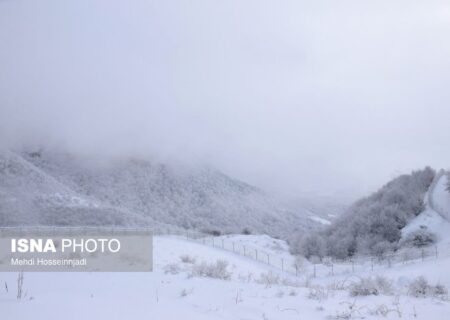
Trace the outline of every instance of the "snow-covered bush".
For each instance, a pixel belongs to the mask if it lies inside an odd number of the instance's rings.
[[[181,272],[181,269],[179,265],[175,263],[171,263],[173,264],[169,264],[164,267],[164,273],[167,274],[177,274]]]
[[[311,234],[305,236],[301,238],[299,242],[297,242],[294,250],[298,253],[304,256],[309,259],[310,257],[315,256],[321,258],[325,255],[326,248],[325,243],[322,237],[318,234]]]
[[[195,264],[196,260],[196,258],[186,254],[181,256],[180,257],[181,262],[191,264]]]
[[[427,280],[422,276],[420,276],[410,283],[408,287],[408,293],[413,296],[416,297],[425,297],[429,294],[430,288],[430,286]]]
[[[443,299],[448,297],[448,288],[441,284],[436,284],[436,285],[432,287],[433,295],[433,296],[438,297],[444,298]]]
[[[364,278],[359,281],[350,285],[350,292],[349,292],[351,296],[359,296],[378,295],[379,293],[374,282],[371,278]]]
[[[374,281],[376,286],[381,294],[392,294],[393,292],[393,286],[392,281],[388,279],[385,277],[379,275],[375,277]]]
[[[273,285],[277,285],[281,283],[281,280],[279,275],[270,271],[269,272],[261,274],[259,279],[256,282],[264,285],[267,287],[271,287]]]
[[[425,228],[420,229],[410,233],[402,240],[402,244],[403,246],[412,247],[425,247],[434,244],[436,241],[436,235],[430,231]]]
[[[300,273],[304,273],[306,271],[308,262],[307,261],[303,256],[296,256],[295,260],[293,264],[293,266],[297,271],[300,275]]]
[[[384,294],[388,294],[392,293],[392,282],[384,277],[378,276],[375,279],[371,278],[363,278],[356,282],[350,285],[349,290],[350,296],[363,296]]]
[[[435,297],[443,299],[446,299],[448,295],[448,290],[445,286],[440,284],[432,285],[422,276],[415,278],[409,285],[408,288],[408,294],[409,294],[415,297]]]
[[[224,260],[218,260],[214,263],[209,263],[203,262],[199,264],[194,264],[192,269],[191,276],[196,277],[205,277],[225,280],[229,280],[231,277],[231,272],[227,271],[228,262]]]
[[[320,302],[328,298],[330,291],[329,289],[319,285],[316,285],[309,288],[308,296],[307,294],[308,299],[316,300]]]

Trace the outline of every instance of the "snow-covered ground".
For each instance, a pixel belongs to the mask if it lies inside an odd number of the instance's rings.
[[[441,216],[449,221],[450,219],[450,198],[448,190],[447,192],[448,176],[444,172],[440,172],[437,179],[436,183],[434,184],[430,194],[429,200],[429,204],[431,208],[440,214]]]
[[[445,213],[450,209],[449,195],[445,189],[448,176],[442,175],[435,180],[426,197],[426,209],[402,231],[404,235],[425,226],[438,235],[438,255],[421,259],[402,261],[397,260],[389,264],[372,264],[373,260],[314,265],[306,261],[297,261],[299,276],[281,271],[281,267],[290,272],[296,259],[289,252],[288,243],[265,235],[230,235],[192,240],[174,236],[156,236],[154,240],[154,272],[148,273],[25,273],[24,296],[17,300],[17,273],[0,273],[0,320],[103,319],[234,319],[381,319],[448,319],[450,304],[447,294],[420,298],[412,296],[409,286],[418,276],[424,276],[431,285],[440,284],[450,289],[450,224]],[[365,296],[351,296],[349,287],[363,279],[381,276],[393,284],[388,292]],[[226,261],[226,268],[215,267],[219,261]]]
[[[386,318],[399,318],[397,311],[401,312],[402,319],[447,319],[450,311],[450,303],[439,299],[409,297],[404,286],[417,276],[423,275],[432,282],[438,282],[450,286],[450,259],[446,258],[387,269],[378,269],[373,273],[367,270],[354,274],[315,278],[282,276],[278,269],[228,251],[177,237],[163,236],[154,238],[154,273],[25,273],[24,287],[25,297],[20,301],[16,299],[16,282],[17,274],[9,273],[0,274],[0,320],[95,319],[277,319],[325,319],[329,317],[339,319],[349,316],[353,318],[363,317],[367,319],[383,317],[387,310]],[[333,290],[341,283],[355,281],[361,276],[368,276],[377,273],[382,274],[393,280],[396,290],[393,294],[353,298],[347,290]],[[203,262],[214,263],[219,259],[227,261],[230,279],[226,280],[192,276],[193,265],[199,265]],[[275,253],[289,255],[283,243],[266,236],[233,236],[234,240]],[[182,262],[181,256],[188,256],[196,261]]]

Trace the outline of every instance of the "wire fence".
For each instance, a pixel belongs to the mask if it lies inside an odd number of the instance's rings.
[[[36,227],[0,227],[0,235],[3,231],[14,230],[24,234],[37,231],[49,234],[58,234],[62,232],[69,235],[77,235],[85,233],[105,232],[110,234],[121,233],[151,232],[155,235],[162,236],[176,236],[208,246],[221,249],[266,265],[288,275],[300,277],[325,277],[363,272],[374,272],[401,265],[430,261],[445,257],[450,257],[450,246],[432,246],[420,248],[404,248],[395,252],[391,252],[376,256],[357,256],[346,259],[337,259],[326,257],[309,261],[299,256],[293,256],[286,252],[284,255],[247,244],[228,236],[212,235],[207,233],[191,230],[169,229],[162,229],[123,227],[54,227],[38,226]]]
[[[398,266],[435,260],[441,257],[450,257],[450,247],[446,246],[431,246],[419,248],[413,247],[407,248],[403,248],[395,252],[387,252],[378,256],[362,255],[357,256],[346,259],[337,259],[330,257],[325,257],[321,259],[313,259],[309,261],[302,257],[287,254],[283,255],[272,252],[246,244],[240,242],[224,236],[213,236],[189,231],[183,236],[190,240],[210,246],[222,249],[267,265],[287,274],[299,277],[325,277],[363,272],[376,272],[384,269]]]

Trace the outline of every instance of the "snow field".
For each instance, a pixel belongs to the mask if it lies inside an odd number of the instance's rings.
[[[276,268],[230,252],[177,237],[154,237],[154,273],[26,273],[24,283],[25,298],[17,301],[15,285],[17,274],[11,273],[0,274],[0,314],[2,320],[35,319],[39,320],[64,319],[228,319],[335,319],[363,317],[367,319],[386,318],[398,319],[398,310],[404,319],[446,319],[450,308],[449,302],[438,299],[410,297],[403,293],[398,298],[395,294],[352,298],[346,290],[329,289],[351,279],[345,275],[312,279],[308,278],[283,277]],[[422,264],[412,264],[380,272],[399,286],[422,274],[431,280],[450,285],[450,276],[447,276],[450,259],[444,258],[437,261],[428,261]],[[203,263],[214,263],[218,260],[228,261],[227,271],[231,273],[230,281],[203,277],[192,277],[192,267]],[[288,255],[280,241],[266,236],[236,236],[234,240],[252,244],[266,250]],[[374,274],[368,270],[352,276],[354,280]],[[167,271],[170,265],[177,265],[177,270],[173,274]],[[8,293],[3,288],[5,282],[8,286]]]

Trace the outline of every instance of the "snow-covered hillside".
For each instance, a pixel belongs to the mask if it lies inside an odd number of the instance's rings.
[[[436,174],[431,167],[426,168],[398,176],[387,183],[377,191],[355,202],[345,213],[340,216],[321,232],[304,237],[293,243],[293,251],[308,256],[331,256],[342,259],[356,255],[367,254],[379,255],[397,249],[402,236],[401,230],[405,227],[425,209],[424,197],[432,184]]]
[[[23,320],[27,319],[48,320],[64,318],[68,320],[91,319],[101,320],[126,319],[190,319],[194,320],[203,319],[272,319],[276,320],[289,319],[408,319],[447,319],[450,308],[450,304],[445,297],[435,298],[412,297],[408,292],[408,284],[422,274],[431,282],[450,286],[450,277],[447,272],[450,265],[450,258],[422,263],[404,265],[394,268],[385,268],[372,272],[365,270],[358,273],[316,278],[288,276],[265,264],[213,247],[175,237],[155,237],[154,247],[155,267],[153,273],[25,273],[24,278],[24,298],[16,300],[16,274],[0,273],[0,312],[2,320]],[[352,297],[349,292],[349,286],[363,277],[378,275],[385,275],[387,281],[392,281],[392,291],[375,295]],[[277,240],[262,236],[237,236],[233,239],[286,255],[282,245],[273,247]],[[209,276],[204,275],[201,270],[209,265],[216,265],[218,260],[225,261],[226,266],[224,272]]]
[[[431,232],[437,236],[436,240],[440,245],[450,244],[450,194],[446,189],[448,181],[448,176],[444,171],[440,171],[436,176],[427,193],[425,196],[425,210],[409,223],[406,227],[402,229],[402,237],[404,238],[413,232],[425,229]]]
[[[307,218],[306,212],[285,210],[269,196],[259,189],[229,177],[214,169],[206,167],[182,167],[135,159],[124,159],[99,163],[63,152],[54,151],[13,153],[9,151],[0,152],[0,225],[40,224],[53,225],[148,225],[153,227],[172,226],[201,230],[215,230],[239,233],[245,228],[257,233],[264,233],[280,237],[284,237],[307,230],[319,224]]]
[[[88,197],[75,191],[68,186],[47,174],[17,154],[9,151],[1,151],[0,156],[0,225],[74,225],[81,222],[84,224],[103,225],[144,224],[145,220],[132,212],[116,207],[103,204],[92,197]]]

